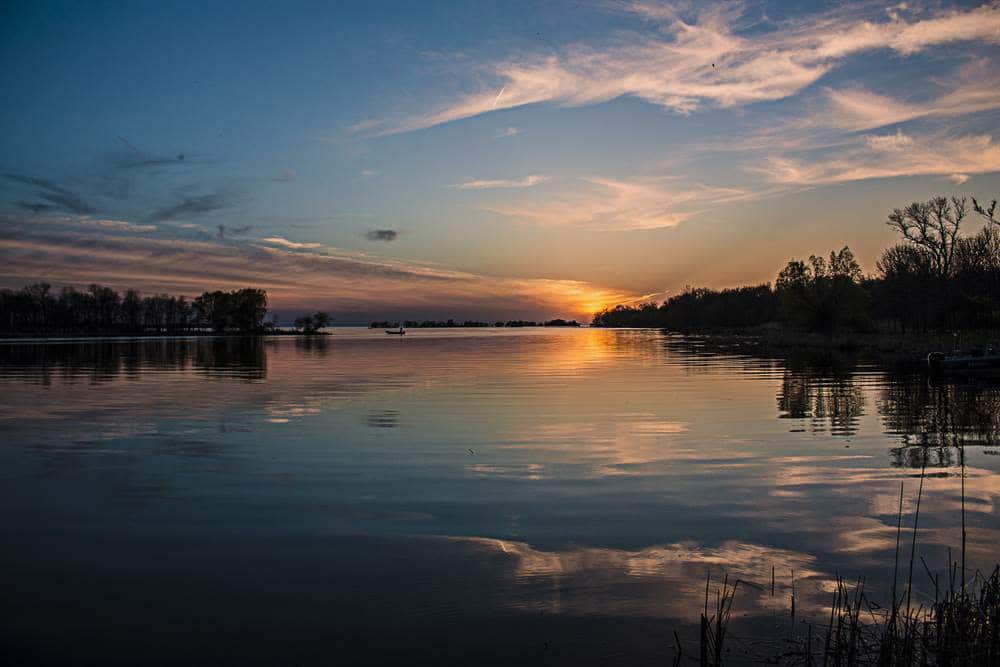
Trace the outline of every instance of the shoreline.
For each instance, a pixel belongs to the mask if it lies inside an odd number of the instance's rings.
[[[262,338],[278,336],[303,337],[330,336],[329,332],[319,332],[307,333],[296,331],[268,331],[255,333],[224,333],[202,332],[164,333],[124,333],[120,332],[108,333],[96,332],[78,333],[42,334],[0,334],[0,343],[9,342],[32,341],[75,341],[98,340],[155,340],[178,339],[231,338]]]
[[[713,331],[681,331],[651,327],[638,327],[634,329],[657,330],[677,339],[695,343],[710,351],[781,357],[796,353],[811,354],[838,354],[855,355],[864,359],[902,368],[925,369],[928,355],[934,352],[950,352],[956,349],[985,348],[1000,341],[1000,333],[989,331],[906,333],[856,333],[822,334],[774,329]]]

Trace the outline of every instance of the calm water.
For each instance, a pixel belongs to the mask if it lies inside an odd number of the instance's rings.
[[[937,384],[845,360],[771,360],[716,353],[657,331],[541,330],[414,331],[402,338],[361,330],[336,330],[325,339],[100,341],[0,344],[0,500],[3,654],[28,659],[330,662],[541,661],[556,663],[654,662],[669,659],[675,627],[686,641],[704,603],[705,573],[758,583],[739,591],[735,633],[788,632],[788,595],[794,578],[800,623],[821,613],[836,574],[866,577],[875,598],[891,584],[900,482],[905,482],[904,526],[911,526],[922,461],[927,461],[917,547],[930,568],[943,572],[961,541],[961,450],[953,445],[964,442],[969,568],[991,568],[998,556],[1000,388],[987,384]],[[922,568],[913,577],[925,593],[930,587]],[[769,593],[772,566],[777,576],[776,596]]]

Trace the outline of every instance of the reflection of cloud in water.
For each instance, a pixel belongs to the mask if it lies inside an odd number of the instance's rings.
[[[898,490],[899,481],[904,479],[907,490],[915,494],[919,476],[910,471],[891,468],[838,468],[834,471],[826,467],[803,465],[785,465],[772,470],[768,485],[773,488],[823,486],[829,492],[840,495],[856,495],[859,489],[877,488]],[[995,501],[1000,497],[1000,476],[990,470],[966,466],[965,492],[967,511],[981,511],[992,513]],[[961,493],[961,475],[957,473],[925,477],[922,512],[955,508]],[[878,514],[895,515],[898,509],[898,494],[890,504],[879,500],[878,508],[891,510]],[[909,506],[905,501],[904,493],[904,514]],[[937,504],[929,506],[933,499]]]
[[[584,464],[589,471],[586,476],[617,476],[643,473],[638,467],[663,461],[692,460],[704,461],[714,459],[722,465],[724,459],[700,448],[682,449],[675,441],[675,437],[689,432],[690,424],[683,422],[659,419],[648,413],[634,414],[609,414],[599,420],[544,423],[505,438],[497,449],[524,454],[544,455],[547,463]],[[751,455],[738,452],[727,452],[723,458],[728,461]]]
[[[473,464],[465,466],[468,471],[477,476],[503,477],[510,478],[530,480],[541,480],[546,478],[544,471],[544,465],[535,463],[527,463],[522,465]]]
[[[731,583],[738,578],[741,582],[737,608],[741,615],[753,615],[787,610],[788,584],[793,570],[796,584],[797,603],[803,611],[821,609],[827,598],[819,593],[829,584],[830,576],[816,569],[814,556],[789,550],[731,541],[712,548],[689,542],[650,546],[636,550],[584,547],[545,551],[522,542],[485,538],[455,537],[448,539],[500,557],[509,564],[512,589],[507,606],[520,609],[573,615],[588,614],[605,614],[667,617],[688,620],[696,618],[704,602],[706,573],[711,573],[714,589],[727,574]],[[777,595],[772,598],[770,594],[772,567],[777,574]]]
[[[529,331],[461,337],[460,332],[416,333],[402,342],[329,337],[330,344],[312,349],[287,338],[250,349],[247,373],[239,370],[244,349],[214,348],[205,341],[85,349],[76,357],[0,364],[0,418],[13,460],[25,449],[39,456],[25,461],[23,470],[67,479],[94,476],[97,490],[130,475],[137,487],[126,498],[157,498],[159,482],[169,483],[183,499],[249,479],[270,502],[314,495],[364,513],[382,511],[373,499],[390,487],[403,507],[426,508],[450,494],[433,530],[468,533],[468,518],[489,520],[510,509],[524,514],[515,533],[529,540],[552,535],[552,516],[599,517],[585,528],[566,527],[567,539],[613,546],[693,537],[713,543],[729,537],[804,550],[849,566],[883,562],[894,546],[898,482],[906,479],[905,517],[911,518],[916,485],[909,450],[900,450],[899,468],[891,445],[933,443],[957,428],[964,442],[986,442],[995,428],[997,388],[925,387],[910,377],[882,392],[892,378],[872,373],[835,379],[806,377],[777,362],[704,356],[693,361],[661,346],[657,332]],[[721,549],[744,552],[734,544],[690,555],[683,544],[628,550],[585,548],[551,552],[509,542],[488,547],[515,566],[518,582],[560,582],[560,605],[588,609],[582,589],[592,575],[627,589],[614,604],[630,609],[629,594],[652,608],[690,582],[703,595],[704,571]],[[966,508],[976,530],[969,532],[970,548],[984,562],[999,536],[991,529],[1000,489],[995,460],[968,449]],[[941,467],[925,483],[920,544],[957,546],[960,481],[956,467]],[[281,451],[281,471],[297,473],[276,488],[247,473],[274,472],[273,456]],[[659,539],[648,532],[674,519],[683,526]],[[365,431],[398,426],[399,414],[406,414],[407,433]],[[779,409],[805,422],[775,421],[776,391]],[[828,436],[856,434],[850,449]],[[791,425],[807,428],[807,435],[787,435]],[[226,465],[236,476],[211,477]],[[743,566],[748,579],[761,568]],[[409,523],[414,533],[432,528]],[[374,518],[365,530],[382,528]],[[499,496],[510,508],[493,506]]]

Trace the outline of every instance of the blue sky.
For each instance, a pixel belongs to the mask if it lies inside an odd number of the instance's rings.
[[[689,283],[715,286],[771,280],[784,261],[850,244],[868,271],[893,236],[884,223],[891,208],[940,193],[992,198],[1000,188],[998,145],[1000,6],[994,3],[671,3],[610,1],[525,3],[81,3],[9,2],[0,11],[0,174],[0,282],[11,287],[42,278],[57,285],[95,282],[187,293],[246,284],[265,286],[278,309],[327,308],[344,320],[394,316],[435,317],[581,316],[604,305],[676,292]]]

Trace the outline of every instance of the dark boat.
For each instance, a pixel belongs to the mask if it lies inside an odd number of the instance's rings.
[[[949,354],[935,352],[928,355],[927,360],[929,372],[936,374],[963,374],[1000,376],[1000,349],[992,347],[984,350],[976,349],[965,351],[957,350]]]

